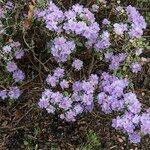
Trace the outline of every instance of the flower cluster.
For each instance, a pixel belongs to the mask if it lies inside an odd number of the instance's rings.
[[[24,50],[21,49],[21,45],[18,41],[16,42],[13,41],[11,42],[6,45],[2,47],[2,51],[0,53],[0,59],[3,59],[7,61],[7,60],[11,60],[15,58],[16,59],[21,59],[24,55]]]
[[[81,69],[83,66],[83,62],[81,60],[77,59],[75,59],[72,64],[72,68],[73,67],[77,70],[81,70]]]
[[[150,113],[149,109],[146,113],[142,113],[141,104],[138,100],[135,94],[127,90],[129,83],[127,79],[122,79],[105,72],[100,79],[96,74],[92,74],[85,80],[74,80],[70,75],[66,75],[65,69],[60,68],[56,68],[46,79],[48,86],[44,91],[38,105],[42,108],[46,109],[48,113],[55,113],[59,114],[60,118],[70,122],[71,121],[75,121],[76,117],[83,112],[92,111],[94,104],[94,100],[96,99],[104,112],[107,113],[111,113],[116,111],[121,113],[123,115],[117,117],[112,121],[112,125],[115,129],[119,129],[128,134],[130,142],[139,143],[141,138],[140,132],[145,134],[150,133]],[[76,4],[64,12],[57,7],[51,0],[45,10],[35,10],[35,16],[37,19],[42,18],[44,21],[47,29],[54,32],[54,39],[50,44],[51,54],[60,66],[64,65],[63,63],[67,61],[70,57],[75,55],[70,55],[74,50],[74,53],[77,45],[75,42],[82,39],[82,42],[86,49],[96,50],[92,53],[97,54],[101,53],[105,55],[105,61],[110,63],[109,68],[112,72],[117,70],[127,58],[130,58],[130,52],[123,49],[121,54],[116,53],[113,48],[116,44],[110,36],[115,34],[119,41],[127,38],[127,42],[137,38],[141,37],[146,26],[145,20],[134,7],[128,6],[125,10],[122,6],[115,9],[119,12],[119,15],[126,14],[122,17],[128,17],[128,23],[126,19],[122,22],[116,23],[110,22],[107,18],[103,19],[102,23],[105,30],[101,31],[98,23],[93,13],[82,5]],[[77,70],[81,70],[83,67],[83,63],[81,60],[74,57],[71,66]],[[141,70],[140,64],[131,62],[131,68],[133,73],[136,73]],[[93,4],[92,8],[93,12],[98,12],[99,7]],[[97,87],[101,87],[100,88],[97,94]],[[108,53],[110,47],[111,52]],[[128,49],[128,42],[127,47]]]
[[[16,86],[12,86],[14,87],[11,87],[7,90],[0,90],[0,97],[3,101],[4,100],[8,98],[13,99],[18,99],[21,94],[21,93],[20,89]]]
[[[118,35],[123,35],[124,32],[128,30],[127,28],[127,24],[119,23],[121,24],[116,23],[112,26],[114,27],[114,32]]]
[[[60,33],[58,32],[62,32],[62,26],[61,24],[64,20],[64,14],[51,0],[48,5],[47,9],[43,10],[38,10],[38,8],[35,12],[35,17],[37,18],[41,18],[42,16],[44,20],[47,28],[51,31],[54,31]]]
[[[141,71],[141,64],[137,63],[133,63],[132,62],[131,67],[133,73],[137,73]]]
[[[19,82],[24,80],[25,76],[25,74],[19,69],[18,69],[17,65],[13,59],[21,59],[24,55],[24,51],[21,49],[20,44],[19,42],[15,42],[13,41],[8,44],[2,47],[1,55],[3,56],[2,59],[4,59],[6,63],[6,68],[7,72],[11,73],[13,78],[15,81],[15,83]],[[16,86],[12,86],[7,90],[0,90],[0,98],[3,100],[8,98],[13,99],[18,99],[21,94],[21,93],[20,89]]]
[[[117,70],[121,63],[126,59],[127,55],[125,53],[121,53],[116,55],[113,54],[113,52],[109,52],[111,53],[107,53],[106,52],[105,57],[106,62],[110,62],[109,69],[112,70]]]
[[[110,75],[107,73],[103,73],[101,79],[100,83],[101,87],[101,92],[97,95],[98,102],[101,106],[103,111],[106,113],[111,113],[113,111],[119,111],[123,109],[124,109],[124,90],[128,85],[128,81],[125,79],[119,79],[115,76]]]
[[[67,41],[62,35],[61,37],[57,37],[53,40],[51,50],[51,52],[53,56],[57,62],[66,62],[69,56],[75,48],[75,44],[74,41]]]
[[[105,25],[109,25],[110,23],[110,22],[106,17],[104,20],[103,18],[102,24]]]
[[[111,45],[109,36],[110,36],[109,32],[108,31],[104,31],[102,34],[102,36],[101,34],[94,45],[94,49],[95,47],[96,52],[100,52],[105,49],[109,47]]]
[[[113,118],[112,125],[115,129],[122,130],[129,135],[129,139],[131,143],[139,143],[141,138],[141,134],[142,135],[150,134],[150,113],[149,108],[145,113],[141,113],[141,109],[137,109],[141,107],[137,106],[139,107],[135,108],[137,110],[133,112],[129,111],[127,111],[121,116],[117,116],[114,120]],[[134,94],[133,96],[135,97]],[[131,96],[130,99],[132,98]]]
[[[72,6],[72,8],[67,11],[63,12],[51,1],[50,1],[47,7],[47,9],[43,10],[39,10],[38,8],[35,12],[35,16],[36,18],[40,18],[42,17],[44,19],[46,26],[50,31],[54,31],[58,33],[65,31],[67,34],[74,33],[72,34],[83,36],[86,40],[87,38],[87,46],[89,46],[91,47],[95,42],[98,36],[100,30],[99,25],[95,20],[95,16],[94,15],[88,8],[84,8],[83,5],[81,5],[77,4]]]
[[[94,14],[91,12],[90,12],[88,8],[84,8],[83,5],[75,4],[77,5],[72,6],[72,8],[64,13],[65,17],[65,22],[63,28],[64,29],[66,33],[71,34],[69,33],[74,33],[74,34],[82,36],[87,39],[87,45],[91,47],[95,42],[98,36],[100,30],[99,25],[95,20]]]
[[[0,6],[0,19],[4,19],[5,17],[5,15],[7,12],[8,11],[14,7],[13,3],[10,1],[8,1],[4,4],[6,5]]]
[[[75,118],[76,116],[84,111],[92,111],[94,104],[93,99],[94,99],[93,95],[96,87],[98,83],[98,79],[97,75],[92,74],[89,78],[88,80],[76,81],[73,83],[70,82],[66,79],[65,78],[64,69],[60,68],[57,68],[53,71],[53,75],[49,74],[46,81],[50,87],[46,89],[45,90],[42,94],[42,97],[39,102],[39,106],[42,108],[45,108],[48,112],[49,113],[55,113],[56,110],[60,115],[60,118],[64,119],[67,121],[75,121]],[[56,91],[57,87],[59,90],[59,86],[61,89],[58,91]],[[70,91],[71,89],[71,93]]]
[[[129,85],[127,79],[119,79],[118,77],[111,75],[107,73],[103,73],[101,79],[101,89],[100,87],[101,92],[98,94],[97,98],[98,102],[101,106],[103,111],[106,113],[110,113],[114,111],[118,111],[124,113],[120,116],[117,116],[116,118],[112,120],[112,125],[115,129],[120,130],[121,130],[129,135],[129,139],[131,143],[139,143],[141,138],[140,132],[141,133],[146,134],[150,134],[150,127],[149,129],[150,121],[150,109],[148,109],[146,113],[142,113],[141,104],[134,93],[130,92],[125,92],[125,88]]]
[[[135,8],[136,7],[132,7],[130,4],[126,9],[126,10],[128,14],[128,20],[131,24],[132,27],[129,32],[130,37],[132,38],[136,37],[137,38],[141,37],[143,34],[143,29],[146,29],[147,24],[146,24],[145,20]]]

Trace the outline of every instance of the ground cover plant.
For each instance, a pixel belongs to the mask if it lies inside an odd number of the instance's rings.
[[[120,1],[54,1],[49,0],[45,1],[41,0],[33,1],[1,1],[0,2],[0,30],[0,93],[1,115],[1,149],[62,149],[127,149],[134,148],[145,149],[150,147],[150,144],[144,142],[149,140],[150,128],[150,124],[149,85],[149,23],[148,15],[144,18],[139,9],[128,3],[123,3]],[[138,91],[138,86],[143,88]]]

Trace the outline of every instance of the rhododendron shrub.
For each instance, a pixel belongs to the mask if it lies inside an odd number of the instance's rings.
[[[17,62],[24,57],[25,51],[22,47],[20,42],[12,39],[13,35],[15,35],[16,30],[18,26],[18,25],[14,17],[16,12],[15,9],[18,9],[12,1],[8,1],[5,3],[0,2],[0,65],[8,76],[8,81],[6,82],[4,86],[0,84],[0,99],[4,100],[9,99],[13,100],[17,100],[20,96],[22,92],[19,87],[24,79],[25,78],[25,74],[21,68],[19,68]],[[10,40],[5,40],[8,38]]]
[[[149,109],[145,110],[142,109],[142,105],[131,87],[132,80],[132,76],[140,72],[142,68],[139,55],[141,54],[146,45],[142,36],[147,25],[143,17],[135,7],[129,6],[125,7],[117,6],[114,12],[118,19],[113,19],[106,17],[101,20],[98,18],[99,6],[94,4],[91,8],[86,8],[85,6],[78,4],[73,5],[67,10],[63,10],[57,6],[52,0],[45,2],[46,7],[43,8],[35,7],[33,20],[35,24],[32,25],[43,27],[42,28],[47,37],[49,37],[45,43],[47,43],[46,48],[48,51],[47,55],[55,64],[54,69],[49,71],[46,80],[45,88],[38,103],[39,107],[46,110],[50,114],[56,114],[63,120],[70,122],[76,121],[79,115],[84,113],[91,112],[95,106],[98,106],[100,111],[102,111],[108,115],[111,113],[118,114],[116,117],[112,118],[112,125],[116,130],[120,130],[127,134],[131,143],[139,143],[142,135],[146,134],[150,134],[150,113]],[[23,81],[25,77],[25,73],[17,65],[16,60],[21,59],[24,55],[25,51],[21,48],[21,44],[18,42],[11,41],[1,45],[0,60],[3,60],[6,72],[10,73],[11,77],[14,82],[13,86],[4,89],[0,89],[0,98],[3,100],[8,98],[13,99],[18,99],[21,93],[17,85]],[[12,9],[13,4],[9,3],[0,9],[0,18],[5,19],[5,13],[11,9]],[[99,67],[99,64],[105,64],[105,69]],[[2,29],[5,21],[2,21]],[[108,8],[106,3],[104,8]]]
[[[112,126],[116,129],[121,130],[129,135],[130,142],[135,143],[140,143],[140,136],[143,132],[144,127],[147,135],[148,128],[142,126],[143,116],[146,116],[145,122],[148,122],[148,112],[143,114],[142,111],[141,104],[138,100],[136,94],[131,91],[127,91],[129,84],[128,78],[126,78],[122,73],[120,78],[116,77],[121,70],[137,73],[142,70],[140,65],[138,55],[136,55],[136,47],[132,46],[134,42],[142,37],[143,31],[146,27],[146,23],[143,17],[134,7],[130,6],[123,8],[120,10],[117,9],[118,17],[125,16],[124,20],[121,22],[112,22],[106,18],[102,19],[103,28],[98,24],[99,20],[96,19],[94,14],[97,10],[92,12],[87,8],[82,5],[76,4],[72,6],[69,10],[63,11],[59,8],[50,0],[46,9],[42,10],[38,9],[35,12],[35,18],[39,20],[42,19],[49,31],[53,31],[57,36],[51,41],[52,45],[49,48],[52,55],[56,62],[64,68],[57,68],[53,72],[53,74],[49,74],[46,80],[48,85],[43,93],[39,102],[39,106],[46,109],[48,112],[53,114],[57,112],[60,116],[61,119],[65,119],[67,121],[75,121],[77,116],[85,111],[92,111],[94,105],[99,104],[99,106],[105,113],[122,112],[122,115],[112,120]],[[102,56],[101,60],[107,62],[109,66],[108,73],[105,72],[101,74],[92,74],[85,79],[76,80],[70,76],[69,77],[65,71],[65,67],[64,62],[67,62],[74,71],[80,72],[84,67],[85,61],[75,58],[75,54],[78,47],[78,42],[82,42],[81,46],[86,49],[87,53],[92,51],[92,55]],[[122,43],[121,47],[116,51],[115,40]],[[124,14],[120,13],[123,9]],[[96,61],[100,60],[99,56]],[[92,10],[95,9],[93,5]],[[128,49],[124,46],[128,46]]]
[[[8,98],[13,99],[18,99],[21,94],[21,92],[18,86],[23,80],[24,80],[25,76],[24,72],[20,69],[18,68],[17,63],[13,60],[18,60],[22,58],[24,55],[24,50],[21,49],[20,44],[21,43],[17,42],[12,41],[12,42],[6,44],[8,45],[3,46],[1,52],[1,60],[3,60],[5,64],[5,68],[6,72],[10,74],[12,79],[12,85],[8,88],[5,87],[5,89],[0,89],[0,96],[3,100]]]

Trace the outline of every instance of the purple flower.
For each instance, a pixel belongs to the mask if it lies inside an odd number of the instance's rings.
[[[57,77],[49,75],[48,76],[46,80],[48,82],[46,83],[52,86],[53,87],[55,87],[57,83],[58,82]]]
[[[107,62],[112,61],[113,57],[114,57],[113,52],[107,52],[105,55],[105,59]]]
[[[107,25],[111,24],[110,23],[110,21],[109,20],[105,18],[102,22],[102,24]]]
[[[107,95],[103,92],[99,93],[97,97],[98,101],[99,104],[103,104],[103,102],[107,99]]]
[[[75,11],[77,13],[82,13],[83,9],[84,11],[83,5],[77,4],[76,4],[72,6],[73,11]]]
[[[53,44],[51,48],[51,52],[54,58],[57,62],[66,62],[69,56],[75,48],[75,42],[73,41],[68,41],[63,37],[56,37],[53,42]]]
[[[135,27],[136,26],[142,29],[145,29],[147,25],[144,18],[143,19],[143,15],[142,17],[139,12],[134,8],[136,7],[132,7],[130,4],[126,9],[126,10],[128,14],[128,19],[130,23],[131,21],[133,27],[134,26]]]
[[[128,14],[128,20],[131,24],[132,27],[129,32],[129,36],[132,38],[140,38],[143,34],[143,29],[145,29],[147,25],[144,18],[140,14],[135,8],[136,7],[132,7],[130,4],[126,9],[126,10]]]
[[[25,78],[25,77],[24,73],[20,70],[17,70],[13,72],[13,78],[16,82],[21,81]]]
[[[0,98],[4,100],[5,99],[9,96],[7,96],[7,91],[5,90],[0,90]]]
[[[5,8],[10,9],[12,9],[14,6],[12,2],[11,1],[7,1],[6,5],[5,3]]]
[[[65,72],[64,73],[64,69],[58,67],[58,69],[57,67],[54,71],[54,77],[58,78],[58,79],[63,77]]]
[[[14,41],[9,45],[13,48],[19,48],[21,44],[20,43],[19,41],[15,42]]]
[[[39,103],[38,104],[40,108],[47,108],[49,104],[49,101],[46,99],[40,99]]]
[[[117,67],[119,67],[121,62],[122,62],[126,59],[127,55],[125,53],[121,53],[117,55],[113,55],[112,51],[111,53],[106,53],[105,55],[105,59],[107,62],[111,62],[110,66],[109,64],[109,69],[111,70],[115,70],[119,68]]]
[[[129,134],[129,139],[131,143],[135,143],[136,144],[140,143],[141,139],[140,135],[138,133],[134,132],[134,133]]]
[[[51,102],[55,104],[58,103],[60,103],[63,99],[63,94],[59,92],[54,92],[56,93],[52,93],[51,98]]]
[[[18,99],[21,94],[21,92],[19,88],[17,87],[10,87],[10,89],[8,93],[8,95],[10,98],[11,99]]]
[[[91,94],[83,94],[82,99],[83,104],[86,106],[91,106],[93,103],[93,95]]]
[[[63,31],[62,28],[62,23],[64,20],[64,15],[63,11],[61,11],[51,0],[48,4],[48,6],[45,10],[41,10],[39,9],[35,10],[34,15],[37,19],[40,19],[42,16],[44,20],[47,28],[51,31],[54,31],[59,33]]]
[[[133,120],[134,115],[132,113],[126,112],[121,116],[119,116],[115,119],[113,119],[112,126],[117,129],[122,129],[123,131],[129,133],[127,134],[132,134],[134,131],[135,127],[132,120]]]
[[[90,80],[91,84],[96,85],[98,84],[98,80],[99,80],[98,76],[95,74],[91,74],[89,78],[89,82]]]
[[[81,60],[77,59],[73,61],[72,66],[73,67],[77,70],[81,70],[81,69],[83,66],[83,62]]]
[[[6,67],[8,72],[13,72],[17,70],[17,66],[15,62],[13,61],[9,61],[8,63],[7,61],[7,66]]]
[[[15,54],[15,58],[17,59],[21,59],[24,55],[24,51],[22,50],[18,50],[20,51],[16,51]]]
[[[60,83],[61,88],[64,89],[69,87],[68,81],[64,80],[63,79]]]
[[[94,88],[93,84],[92,84],[89,82],[83,81],[82,84],[82,88],[84,91],[84,92],[88,94],[93,93],[95,88]]]
[[[12,48],[8,45],[7,45],[2,48],[3,52],[7,53],[11,52]]]
[[[72,102],[70,98],[66,97],[65,97],[60,101],[59,106],[59,107],[65,110],[68,110],[71,106]]]
[[[149,109],[147,112],[142,114],[140,118],[140,124],[141,132],[145,134],[150,134],[150,114]]]
[[[65,113],[65,117],[66,121],[71,122],[71,121],[75,121],[75,119],[76,113],[73,111],[71,110]]]
[[[133,73],[137,73],[141,71],[141,65],[138,63],[133,63],[132,62],[131,67]]]
[[[46,109],[48,113],[50,113],[55,114],[53,113],[57,110],[56,109],[54,106],[50,105],[48,105]]]
[[[109,36],[110,36],[108,32],[109,31],[104,31],[101,36],[100,39],[98,39],[94,46],[94,47],[97,52],[101,52],[102,50],[107,48],[111,45]]]
[[[115,33],[119,35],[121,35],[125,32],[123,31],[127,31],[127,24],[119,23],[121,24],[116,23],[113,25]]]
[[[124,90],[128,85],[128,81],[125,79],[120,79],[106,73],[103,73],[101,79],[101,92],[97,95],[98,102],[101,106],[103,111],[106,113],[111,113],[113,111],[119,111],[124,109],[125,107],[125,100],[123,98],[124,94]]]
[[[87,39],[86,43],[86,47],[91,47],[95,42],[98,36],[100,30],[99,25],[95,20],[96,20],[93,13],[92,14],[88,8],[85,8],[81,5],[77,4],[73,6],[72,7],[69,11],[65,12],[65,18],[66,18],[65,22],[63,26],[63,30],[64,29],[66,33],[70,34],[71,33],[82,36]]]
[[[137,37],[135,38],[140,38],[143,34],[143,30],[137,26],[138,27],[133,27],[131,30],[130,28],[129,35],[131,38]]]
[[[76,114],[77,115],[83,112],[83,107],[79,104],[75,106],[74,109],[74,110]]]
[[[46,99],[50,99],[51,96],[53,92],[51,92],[53,91],[49,89],[45,89],[43,93],[42,91],[42,98]]]
[[[75,81],[73,84],[72,88],[74,92],[78,92],[82,90],[82,83],[79,81]]]

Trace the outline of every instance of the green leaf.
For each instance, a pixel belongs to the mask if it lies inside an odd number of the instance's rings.
[[[82,47],[83,47],[83,44],[80,42],[78,41],[76,42],[77,46]]]
[[[64,90],[63,95],[67,97],[68,95],[69,97],[69,94],[66,90],[65,92]]]
[[[26,141],[23,142],[26,147],[29,143]]]

